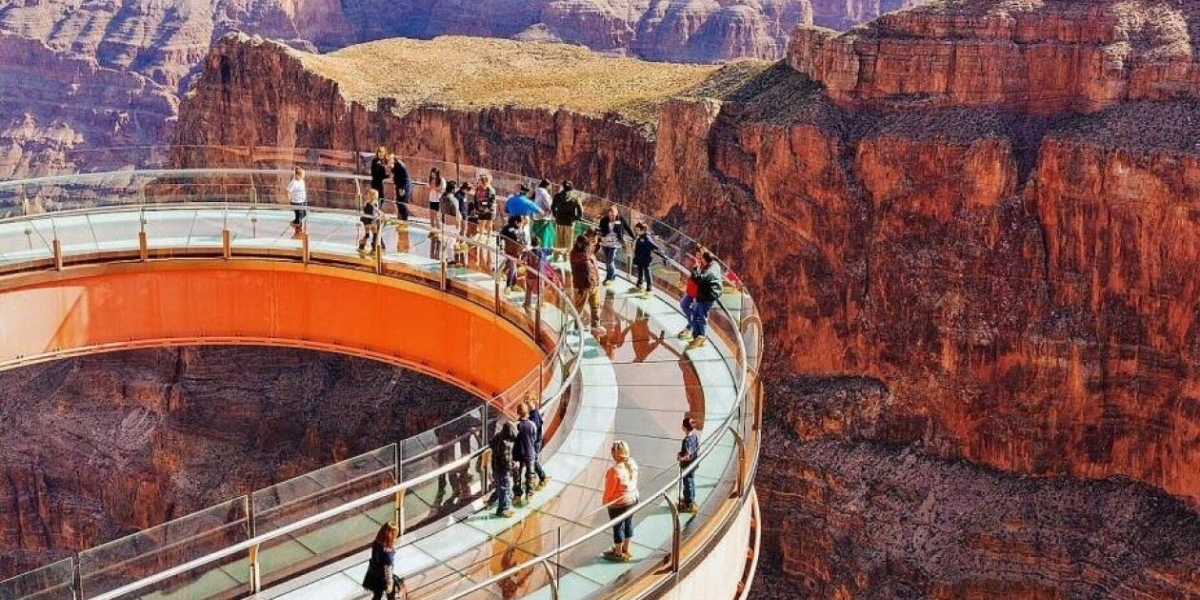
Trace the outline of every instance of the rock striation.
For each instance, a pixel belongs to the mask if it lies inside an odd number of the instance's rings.
[[[396,36],[431,38],[448,34],[569,42],[612,54],[635,55],[656,60],[711,62],[746,57],[778,59],[785,54],[789,33],[800,23],[845,27],[921,0],[484,0],[344,0],[260,1],[240,0],[183,0],[155,3],[126,0],[86,3],[63,0],[18,0],[0,5],[0,177],[33,176],[83,169],[117,169],[130,165],[129,154],[107,149],[165,144],[170,138],[179,100],[213,42],[231,30],[282,40],[297,48],[326,51],[361,42]]]
[[[1200,281],[1193,267],[1200,258],[1200,150],[1200,109],[1189,100],[1094,96],[1081,88],[1059,104],[1030,102],[1030,87],[1010,87],[992,103],[956,102],[953,96],[882,92],[852,96],[798,60],[728,71],[675,97],[601,108],[577,100],[568,86],[553,105],[521,97],[466,105],[437,99],[383,102],[337,76],[337,70],[278,44],[229,37],[216,46],[183,108],[176,143],[361,148],[400,139],[399,152],[575,181],[578,185],[664,218],[710,243],[757,293],[768,338],[767,372],[778,385],[793,374],[870,382],[871,393],[772,393],[770,415],[781,452],[768,451],[760,488],[777,505],[792,510],[791,489],[809,494],[796,510],[769,517],[771,568],[787,576],[774,597],[884,597],[1058,598],[1097,595],[1183,597],[1198,594],[1196,547],[1169,531],[1142,532],[1158,523],[1193,533],[1200,493]],[[1085,55],[1093,43],[1065,23],[1083,8],[1100,21],[1133,5],[1050,1],[1002,4],[1043,11],[1023,21],[1022,36]],[[910,28],[905,64],[919,64],[947,47],[982,47],[992,43],[968,26],[986,3],[966,1],[961,19],[948,10],[914,9],[959,27],[953,40]],[[884,539],[918,512],[967,532],[938,531],[904,544]],[[1062,69],[1071,81],[1101,81],[1102,66],[1082,60]],[[1124,536],[1140,539],[1121,560],[1098,556]],[[1008,498],[1026,510],[1003,520],[987,508]],[[881,62],[865,84],[881,90],[895,67]],[[442,72],[452,80],[477,68],[467,61]],[[1181,3],[1169,7],[1197,26]],[[924,507],[954,497],[950,508]],[[837,507],[863,505],[852,517]],[[857,32],[821,43],[842,44]]]
[[[3,371],[0,380],[8,395],[0,406],[0,508],[0,580],[75,552],[165,522],[403,439],[470,411],[477,403],[468,393],[423,375],[364,360],[316,352],[277,348],[227,347],[188,347],[102,354]]]
[[[1004,106],[1035,114],[1053,114],[1068,110],[1092,113],[1125,101],[1168,101],[1200,98],[1200,63],[1197,58],[1200,11],[1194,2],[1133,0],[968,0],[933,3],[906,11],[885,15],[869,24],[840,34],[830,30],[803,26],[796,30],[788,47],[788,64],[824,85],[830,97],[842,105]]]

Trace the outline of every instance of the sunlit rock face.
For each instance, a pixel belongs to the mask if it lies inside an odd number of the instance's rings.
[[[767,453],[760,489],[777,506],[790,507],[792,489],[811,495],[795,512],[767,519],[768,553],[785,589],[814,597],[1070,598],[1111,588],[1114,597],[1184,597],[1196,593],[1194,547],[1170,531],[1193,532],[1200,491],[1200,280],[1194,267],[1199,259],[1200,117],[1190,86],[1191,59],[1166,33],[1198,23],[1188,3],[1143,4],[1046,0],[1042,2],[963,2],[891,16],[843,36],[803,33],[794,39],[789,59],[713,95],[667,101],[650,126],[562,107],[490,106],[468,111],[425,106],[401,111],[376,111],[342,97],[336,81],[310,71],[277,46],[232,39],[216,48],[181,116],[177,142],[367,148],[377,139],[401,140],[401,152],[574,181],[578,185],[667,219],[714,248],[754,291],[767,327],[767,372],[778,385],[799,376],[874,382],[860,396],[823,388],[797,396],[772,390],[768,444],[796,450]],[[967,512],[956,522],[978,538],[940,537],[932,544],[887,545],[880,524],[952,499]],[[1119,564],[1105,558],[1095,572],[1074,576],[1094,560],[1067,546],[1087,537],[1084,552],[1102,552],[1158,523],[1169,523]],[[1008,498],[1026,508],[1014,531],[1054,531],[1045,543],[1007,531],[1006,513],[987,508]],[[948,52],[1008,68],[956,71],[936,58]],[[313,91],[311,99],[276,92],[255,76],[263,72]],[[1126,39],[1129,50],[1119,74],[1087,56],[1113,55]],[[874,506],[868,519],[838,520],[843,504]],[[250,124],[221,122],[219,114],[266,114]],[[949,547],[961,548],[953,568],[938,561]],[[1067,507],[1099,498],[1082,519]],[[900,475],[864,464],[893,465]],[[888,61],[871,53],[886,44]]]
[[[98,354],[0,372],[0,389],[7,391],[0,405],[0,523],[0,579],[34,568],[79,550],[221,503],[347,458],[382,447],[445,422],[478,406],[472,395],[427,376],[367,360],[317,352],[268,347],[187,347]]]

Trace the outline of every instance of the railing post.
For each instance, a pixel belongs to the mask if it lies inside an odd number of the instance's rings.
[[[63,258],[61,242],[57,237],[52,240],[52,250],[54,259],[55,269],[61,271],[63,268]]]
[[[147,221],[143,209],[143,211],[139,216],[140,227],[138,235],[139,243],[139,256],[141,261],[144,262],[148,260],[148,238],[145,226]]]
[[[545,569],[551,590],[551,600],[559,600],[560,597],[559,586],[556,575],[550,566],[548,560],[544,560],[540,563]]]
[[[403,488],[395,494],[395,505],[394,509],[395,513],[394,520],[398,529],[397,545],[399,545],[401,539],[405,532],[405,522],[403,506],[405,497],[407,492],[407,488]]]
[[[222,232],[222,253],[224,259],[230,259],[232,255],[232,232],[226,228]]]
[[[310,247],[310,241],[308,231],[301,231],[301,240],[302,264],[309,264],[311,258]]]
[[[746,490],[747,464],[747,453],[744,438],[731,426],[728,430],[733,434],[738,453],[738,470],[735,488],[734,489],[734,497],[740,498],[744,495]]]
[[[538,290],[534,316],[534,334],[535,342],[540,344],[542,336],[542,299],[546,291],[547,282],[540,272],[535,280]],[[526,290],[527,294],[532,293],[532,290]],[[527,280],[526,285],[528,286],[530,282]]]
[[[256,544],[249,549],[250,575],[251,593],[256,594],[261,591],[261,567],[259,561],[259,550],[260,546]]]
[[[682,545],[682,532],[678,506],[670,497],[670,491],[663,493],[663,497],[667,504],[670,510],[672,518],[672,531],[671,552],[669,558],[669,565],[672,573],[678,573],[680,569],[680,557]]]
[[[440,276],[439,287],[442,292],[447,291],[448,279],[448,265],[444,247],[441,247],[439,252],[440,256]],[[453,249],[454,242],[452,242],[452,247]],[[444,237],[443,239],[443,246],[444,244]]]

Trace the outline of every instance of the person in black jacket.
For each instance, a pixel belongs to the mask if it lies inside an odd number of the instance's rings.
[[[637,274],[637,283],[629,291],[647,297],[652,293],[652,280],[650,268],[654,253],[660,252],[660,247],[652,238],[645,223],[639,222],[634,227],[636,235],[634,246],[634,252],[633,265]],[[644,292],[642,288],[643,279],[645,287]]]
[[[582,205],[575,195],[572,183],[568,180],[563,182],[560,190],[552,199],[552,211],[556,225],[556,242],[555,253],[551,260],[565,258],[570,250],[574,246],[575,238],[574,229],[576,222],[582,219],[583,215]]]
[[[407,221],[409,216],[408,205],[412,197],[412,184],[406,164],[401,159],[398,155],[392,153],[392,174],[393,180],[396,190],[396,200],[398,218],[402,221]]]
[[[380,146],[370,165],[370,187],[377,192],[380,198],[384,198],[384,183],[387,178],[388,154],[386,147]]]
[[[531,420],[528,407],[524,402],[518,406],[517,438],[515,443],[514,456],[516,467],[514,474],[516,482],[514,486],[515,506],[521,507],[527,505],[534,495],[534,483],[536,474],[538,426]]]
[[[397,527],[391,523],[385,523],[380,528],[371,546],[371,555],[362,585],[366,589],[373,592],[372,600],[381,600],[386,593],[388,600],[396,600],[397,594],[403,591],[405,582],[394,573],[395,556],[397,539],[399,532]]]
[[[493,499],[497,505],[496,516],[506,518],[514,516],[512,508],[513,492],[514,448],[517,437],[517,426],[510,421],[504,421],[490,440],[489,445],[491,453],[491,466],[494,485]]]
[[[360,220],[364,228],[363,236],[358,240],[358,250],[360,254],[366,253],[366,245],[369,239],[372,248],[386,249],[384,245],[379,242],[378,235],[381,212],[379,205],[379,194],[372,188],[367,194],[367,198],[361,208]]]
[[[714,255],[705,250],[701,255],[700,263],[692,274],[692,280],[696,283],[697,297],[692,306],[690,319],[691,325],[692,340],[686,348],[690,350],[702,347],[707,343],[706,330],[708,315],[715,302],[721,297],[724,279],[721,268]]]
[[[600,243],[603,253],[606,270],[606,275],[603,286],[612,286],[616,279],[615,259],[617,250],[625,246],[626,238],[633,238],[633,233],[622,219],[616,206],[610,206],[607,212],[601,219],[599,225]]]

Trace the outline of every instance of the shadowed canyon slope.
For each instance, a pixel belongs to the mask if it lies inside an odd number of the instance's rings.
[[[1200,593],[1195,536],[1158,532],[1125,555],[1105,555],[1107,543],[1157,525],[1195,533],[1200,491],[1200,301],[1200,150],[1200,109],[1186,85],[1167,97],[1132,92],[1096,103],[1088,89],[1067,87],[1055,106],[1026,102],[1040,84],[1031,78],[998,84],[983,75],[954,85],[1005,91],[995,102],[968,102],[886,86],[891,62],[873,68],[870,93],[841,95],[830,71],[802,73],[793,68],[837,41],[802,31],[783,64],[746,63],[695,74],[693,82],[662,93],[663,74],[633,63],[620,67],[637,76],[610,101],[595,101],[583,87],[556,81],[556,103],[529,92],[474,96],[478,66],[429,54],[427,65],[468,89],[431,94],[385,81],[360,55],[408,47],[400,41],[318,57],[250,38],[228,38],[216,46],[182,111],[176,143],[366,149],[384,141],[401,153],[563,178],[666,219],[716,247],[757,294],[767,323],[772,428],[783,451],[765,450],[761,490],[767,498],[768,555],[789,579],[762,592],[783,598],[803,588],[812,597],[930,597],[949,598],[1184,597]],[[952,37],[937,33],[936,23],[964,23],[1001,6],[1037,45],[1074,47],[1081,57],[1100,43],[1063,24],[1080,10],[1106,18],[1150,3],[1050,0],[1043,2],[958,2],[964,13],[917,9],[887,19],[907,19],[895,63],[919,68],[928,85],[949,65],[931,50],[989,46],[995,39],[965,27]],[[892,522],[958,490],[964,513],[949,520],[972,533],[890,544],[879,532],[908,530]],[[1135,35],[1128,90],[1146,69],[1185,73],[1192,63],[1152,51]],[[800,393],[786,384],[795,374],[872,382],[872,394],[843,393],[838,384]],[[1174,10],[1156,26],[1156,12],[1144,12],[1143,32],[1194,18],[1177,4],[1153,3]],[[1080,82],[1096,80],[1103,65],[1080,59],[1065,73]],[[488,60],[501,67],[521,50],[489,41]],[[1021,506],[1018,519],[988,508],[1005,500]],[[807,500],[792,503],[798,480]],[[544,73],[523,83],[536,91]],[[629,102],[641,84],[645,102]],[[523,89],[515,72],[506,88]]]
[[[264,347],[189,347],[109,353],[0,372],[6,399],[0,406],[0,533],[0,580],[69,554],[197,511],[414,435],[469,411],[478,404],[470,394],[429,377],[371,361],[309,351]]]
[[[120,167],[132,154],[113,152],[108,148],[166,143],[177,112],[178,99],[213,41],[234,29],[265,36],[303,48],[329,50],[364,41],[397,36],[423,38],[456,34],[568,42],[615,54],[632,54],[656,60],[709,62],[741,57],[779,58],[785,53],[788,36],[795,25],[813,23],[842,29],[921,0],[400,0],[291,1],[201,0],[82,2],[75,0],[19,0],[0,4],[0,177],[30,176],[87,168]]]

